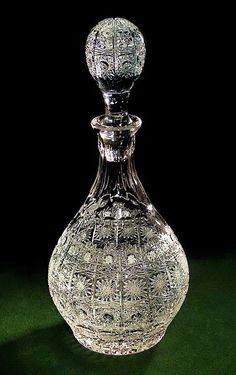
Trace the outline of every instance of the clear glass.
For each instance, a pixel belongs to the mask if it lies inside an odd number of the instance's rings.
[[[168,326],[182,305],[188,288],[189,273],[187,261],[183,250],[172,230],[151,203],[137,175],[133,157],[135,134],[141,124],[139,119],[133,115],[129,125],[122,127],[105,127],[103,124],[104,116],[92,120],[92,125],[98,132],[100,158],[97,176],[88,197],[80,210],[64,231],[55,248],[50,261],[48,278],[50,293],[57,308],[72,330],[77,340],[86,347],[94,351],[106,354],[123,355],[141,352],[157,344],[163,337]]]

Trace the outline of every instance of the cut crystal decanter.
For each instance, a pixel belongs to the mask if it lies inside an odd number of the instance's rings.
[[[125,355],[143,351],[155,345],[162,339],[168,326],[180,308],[187,294],[189,275],[187,261],[183,250],[172,230],[151,203],[137,175],[133,157],[136,133],[141,125],[141,120],[136,116],[129,114],[127,108],[130,91],[135,81],[141,73],[145,58],[145,46],[143,37],[138,28],[130,22],[121,18],[109,18],[98,23],[89,34],[86,45],[86,57],[89,70],[102,92],[105,103],[105,114],[93,119],[91,124],[98,134],[98,144],[100,155],[99,166],[97,176],[85,203],[64,231],[55,248],[50,261],[48,278],[50,293],[58,310],[71,328],[77,340],[86,347],[97,352],[114,355]]]

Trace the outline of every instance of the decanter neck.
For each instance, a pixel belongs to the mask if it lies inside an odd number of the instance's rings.
[[[111,134],[108,132],[98,132],[98,148],[102,159],[104,159],[108,162],[122,163],[131,157],[134,151],[135,145],[135,135],[121,133],[119,135],[116,131],[115,134]]]
[[[125,159],[118,162],[111,162],[107,160],[104,154],[100,154],[98,172],[94,183],[89,194],[89,198],[96,199],[103,198],[107,196],[111,201],[120,199],[139,203],[146,204],[150,203],[149,199],[140,181],[136,171],[133,155],[132,154]]]
[[[135,166],[133,156],[135,145],[135,134],[141,125],[141,120],[134,116],[130,116],[132,120],[130,126],[112,127],[106,126],[102,124],[103,117],[97,118],[92,121],[92,126],[98,130],[98,146],[100,154],[99,166],[97,176],[89,195],[90,198],[100,199],[100,197],[109,196],[109,199],[124,199],[128,201],[131,196],[133,200],[144,204],[148,204],[149,200],[145,191],[138,177]]]
[[[109,116],[105,115],[99,116],[93,119],[91,122],[92,127],[97,130],[98,134],[98,142],[100,154],[104,158],[109,162],[121,162],[127,160],[133,153],[135,145],[135,135],[141,125],[141,120],[136,116],[127,114],[126,123],[123,122],[125,116],[115,118],[115,123],[112,119],[112,124],[107,120],[114,116]]]

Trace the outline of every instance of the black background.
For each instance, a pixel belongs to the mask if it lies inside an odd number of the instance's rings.
[[[7,203],[7,210],[10,215],[7,225],[7,239],[6,264],[28,264],[46,266],[59,236],[85,200],[96,174],[98,156],[96,135],[90,126],[90,120],[104,111],[101,95],[87,69],[84,52],[86,38],[91,28],[100,20],[107,17],[124,17],[136,24],[144,34],[147,51],[146,63],[142,74],[131,93],[130,112],[143,118],[143,126],[138,133],[135,156],[138,173],[151,200],[177,234],[189,256],[203,256],[235,250],[235,229],[234,206],[235,144],[233,132],[235,106],[232,94],[232,55],[230,10],[203,6],[181,7],[167,5],[152,7],[140,2],[128,9],[126,4],[107,5],[103,2],[97,12],[92,4],[79,10],[69,6],[41,7],[14,9],[14,15],[10,13],[8,27],[5,34],[6,47],[4,76],[7,82],[5,94],[7,113],[4,129],[8,133],[2,139],[4,150],[3,166],[6,173],[4,179],[7,192],[2,195],[2,204]]]

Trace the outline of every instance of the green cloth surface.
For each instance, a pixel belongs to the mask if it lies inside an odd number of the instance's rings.
[[[122,357],[114,357],[97,354],[82,347],[75,339],[70,329],[60,316],[53,304],[48,292],[46,270],[42,273],[33,270],[23,269],[5,270],[0,273],[0,374],[39,375],[204,375],[212,374],[217,375],[236,375],[236,288],[235,282],[236,266],[236,259],[232,254],[221,258],[194,259],[190,260],[190,288],[185,303],[169,327],[162,341],[155,347],[143,353]]]

